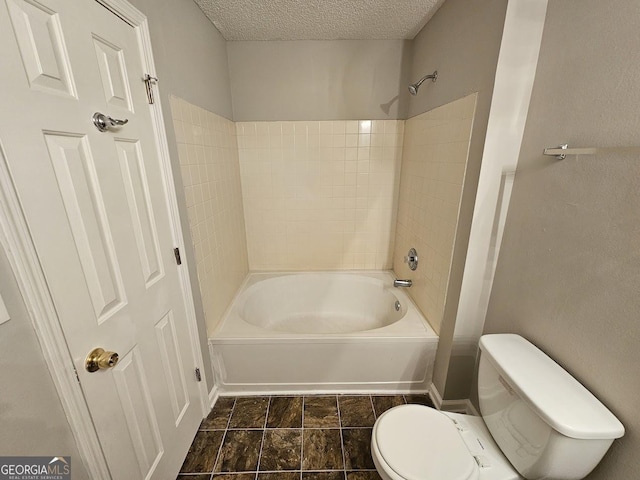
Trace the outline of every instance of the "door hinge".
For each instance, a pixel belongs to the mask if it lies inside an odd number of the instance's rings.
[[[202,378],[201,377],[201,373],[199,368],[197,367],[195,368],[195,372],[196,380],[199,382],[201,382]]]
[[[158,80],[159,79],[148,74],[145,74],[144,79],[148,101],[149,104],[154,104],[154,99],[153,86]]]
[[[181,256],[179,248],[175,247],[177,248],[174,248],[174,254],[176,261],[177,265],[181,265],[182,261],[181,260]]]

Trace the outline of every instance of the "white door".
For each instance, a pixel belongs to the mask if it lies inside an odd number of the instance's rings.
[[[107,463],[114,479],[174,478],[202,418],[199,388],[194,373],[194,357],[174,253],[168,203],[145,91],[140,43],[136,30],[93,0],[0,0],[0,141],[9,167],[79,378]],[[119,353],[120,359],[115,367],[90,373],[85,369],[85,358],[96,346]],[[100,133],[91,121],[94,112],[129,121],[126,125]]]

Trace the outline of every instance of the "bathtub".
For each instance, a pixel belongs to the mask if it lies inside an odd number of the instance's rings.
[[[219,393],[226,394],[373,392],[426,392],[430,386],[438,337],[403,289],[393,287],[394,276],[389,272],[316,272],[310,273],[251,273],[247,277],[221,322],[208,340]]]

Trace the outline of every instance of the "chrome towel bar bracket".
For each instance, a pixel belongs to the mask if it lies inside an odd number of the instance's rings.
[[[554,148],[545,148],[542,155],[550,156],[554,156],[559,160],[564,160],[567,155],[596,155],[600,153],[617,153],[640,154],[640,147],[593,147],[569,148],[567,144],[564,144]]]

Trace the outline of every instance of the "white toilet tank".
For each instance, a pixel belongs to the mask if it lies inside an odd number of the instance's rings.
[[[598,464],[614,440],[624,435],[624,427],[612,413],[583,386],[561,367],[535,346],[520,336],[511,334],[484,335],[479,342],[481,351],[478,379],[479,404],[483,419],[499,447],[521,475],[527,479],[583,479]]]

